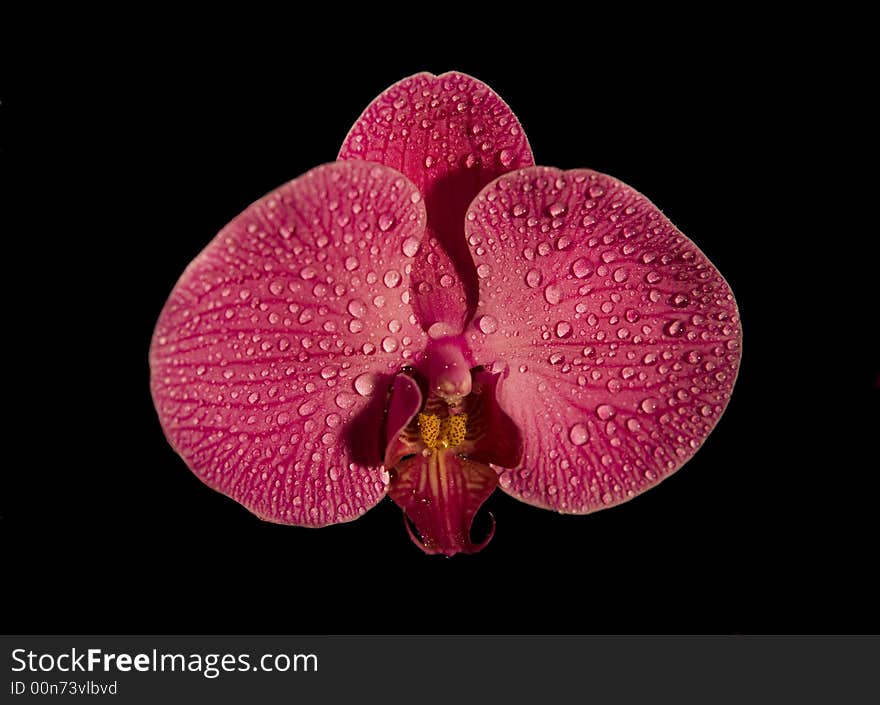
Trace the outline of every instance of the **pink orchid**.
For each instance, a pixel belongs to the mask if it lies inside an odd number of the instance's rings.
[[[269,522],[315,527],[356,519],[388,495],[404,510],[410,536],[425,552],[449,555],[479,551],[492,537],[473,542],[470,523],[496,485],[518,500],[560,512],[582,514],[619,504],[658,484],[691,458],[722,415],[737,377],[741,334],[736,303],[728,284],[700,250],[635,189],[598,172],[536,167],[524,131],[506,104],[484,84],[463,74],[417,74],[387,89],[365,110],[343,143],[337,162],[317,167],[260,199],[229,223],[184,271],[159,318],[150,352],[152,394],[169,442],[199,478]]]

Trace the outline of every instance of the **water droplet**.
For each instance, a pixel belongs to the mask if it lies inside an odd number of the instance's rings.
[[[302,279],[309,280],[316,276],[316,272],[314,268],[310,266],[306,266],[300,271],[300,275]]]
[[[558,304],[562,298],[562,288],[557,284],[549,284],[544,291],[544,295],[547,302],[553,305]]]
[[[566,208],[565,204],[560,202],[556,202],[550,206],[549,211],[552,217],[557,217],[565,212]]]
[[[488,315],[484,315],[479,319],[478,326],[481,331],[486,335],[493,333],[497,330],[498,324],[497,320],[494,316]]]
[[[269,287],[270,291],[273,295],[278,296],[284,291],[284,286],[283,282],[277,280],[270,283]]]
[[[382,341],[382,347],[385,352],[388,353],[394,352],[398,347],[398,343],[397,339],[392,336],[386,336]]]
[[[350,393],[345,392],[341,392],[335,397],[335,402],[338,407],[342,409],[348,409],[352,407],[356,401],[358,397]]]
[[[477,268],[478,277],[483,278],[487,278],[491,273],[491,269],[489,265],[484,263],[485,264],[480,264]]]
[[[363,373],[356,378],[354,382],[355,390],[362,396],[367,397],[374,391],[375,385],[375,381],[372,374],[368,373]]]
[[[325,366],[321,371],[321,377],[326,380],[331,379],[337,375],[338,371],[335,366]]]
[[[627,422],[627,427],[630,432],[636,432],[642,427],[638,420],[634,418],[630,418]]]
[[[541,270],[533,269],[526,274],[526,282],[529,287],[532,288],[539,286],[542,280],[542,275],[540,271]]]
[[[453,324],[443,321],[434,323],[430,326],[427,332],[429,337],[432,339],[437,339],[456,334],[458,331],[457,327]]]
[[[381,231],[385,232],[391,228],[394,222],[394,218],[389,214],[385,213],[380,215],[377,222],[379,227]]]
[[[576,260],[572,265],[572,272],[579,280],[587,277],[593,273],[593,269],[588,259],[582,257]]]
[[[671,297],[670,302],[672,306],[680,308],[686,307],[689,303],[689,299],[684,293],[678,293]]]
[[[572,327],[570,323],[566,321],[561,321],[557,323],[556,330],[556,335],[560,338],[564,338],[570,336],[572,333]]]
[[[597,407],[596,411],[597,415],[601,420],[606,421],[610,419],[614,416],[616,412],[612,406],[607,404],[604,404]]]
[[[396,270],[389,270],[384,273],[383,281],[386,287],[391,288],[395,288],[400,283],[401,279],[401,274]]]
[[[624,282],[628,277],[628,273],[626,269],[621,267],[616,269],[613,273],[613,278],[615,282],[620,283]]]
[[[513,163],[514,159],[514,154],[511,150],[507,149],[502,149],[499,155],[499,160],[503,167],[509,167]]]
[[[359,264],[358,260],[354,256],[350,256],[345,259],[344,264],[346,270],[350,272],[358,268]]]
[[[302,416],[308,416],[314,413],[317,407],[317,402],[313,399],[309,399],[299,406],[298,413]]]
[[[365,316],[367,312],[366,304],[361,299],[352,299],[349,303],[347,308],[350,315],[354,316],[356,318],[361,318]]]
[[[338,481],[340,476],[339,469],[336,467],[331,467],[328,474],[332,482]],[[332,444],[332,439],[331,442]]]
[[[685,325],[679,320],[670,320],[664,327],[664,333],[670,337],[680,337],[685,331]]]
[[[713,412],[712,407],[709,405],[703,405],[700,410],[702,416],[707,417],[711,416]]]
[[[427,155],[424,161],[424,164],[426,168],[431,168],[434,162],[433,156]]]
[[[657,409],[659,405],[658,401],[653,398],[645,398],[641,403],[641,409],[646,413],[654,413]]]
[[[447,273],[441,276],[439,282],[442,288],[449,288],[456,282],[453,276]]]
[[[582,424],[579,423],[572,426],[569,432],[569,437],[572,443],[577,446],[581,446],[588,442],[589,438],[589,434],[587,428]]]
[[[408,237],[403,241],[402,248],[403,254],[408,257],[412,257],[416,255],[420,247],[420,243],[418,239],[414,237]]]
[[[362,350],[365,355],[370,355],[374,353],[376,349],[375,345],[369,342],[367,342],[362,345]]]
[[[604,195],[604,188],[598,185],[594,185],[589,188],[589,194],[591,198],[598,198]]]

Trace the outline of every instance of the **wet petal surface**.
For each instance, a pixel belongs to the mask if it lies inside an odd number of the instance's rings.
[[[150,350],[152,394],[165,435],[193,472],[207,484],[233,498],[264,519],[284,523],[315,526],[355,519],[385,495],[388,477],[381,465],[383,394],[392,373],[426,343],[408,304],[409,269],[425,229],[425,210],[417,187],[393,169],[355,161],[320,166],[258,200],[225,227],[183,273],[160,316]]]
[[[466,216],[466,232],[480,276],[480,303],[468,335],[476,360],[507,372],[498,389],[498,400],[522,432],[524,457],[519,467],[503,472],[499,485],[508,493],[533,505],[581,514],[628,500],[674,472],[695,453],[726,408],[739,366],[741,332],[736,304],[729,286],[697,246],[677,230],[644,196],[613,178],[587,170],[567,171],[535,167],[501,177],[481,192]]]
[[[446,323],[446,334],[458,333],[475,303],[478,276],[467,248],[462,227],[465,210],[480,189],[500,174],[534,163],[528,142],[519,122],[501,98],[482,82],[460,73],[433,74],[421,73],[398,82],[375,99],[356,122],[340,150],[338,159],[363,159],[393,167],[408,176],[424,193],[428,215],[428,226],[424,248],[413,269],[413,306],[425,331],[434,323]]]

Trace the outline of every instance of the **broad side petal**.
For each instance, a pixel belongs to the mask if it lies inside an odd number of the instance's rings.
[[[502,177],[481,192],[466,215],[466,230],[477,267],[482,268],[479,307],[468,335],[477,362],[510,370],[498,389],[499,403],[521,429],[525,454],[519,467],[503,472],[499,483],[506,492],[530,504],[571,513],[585,513],[624,502],[675,472],[696,452],[725,410],[738,372],[741,332],[736,302],[727,283],[696,245],[683,235],[643,195],[611,177],[588,170],[563,171],[535,166]]]
[[[486,85],[467,75],[451,72],[437,76],[427,73],[416,74],[393,85],[371,103],[353,126],[339,153],[339,160],[362,159],[383,164],[399,170],[411,179],[425,196],[428,218],[425,244],[413,270],[413,306],[425,331],[434,323],[445,323],[445,334],[459,333],[476,304],[477,274],[465,241],[462,225],[465,212],[472,199],[487,184],[499,175],[534,163],[528,142],[520,124],[505,102]]]
[[[386,493],[388,478],[380,460],[383,381],[427,342],[408,304],[408,270],[425,228],[425,211],[417,188],[399,173],[382,166],[355,161],[318,167],[255,202],[221,231],[183,273],[159,317],[150,351],[151,389],[162,427],[171,444],[197,476],[211,487],[235,499],[263,519],[286,524],[318,526],[354,519],[376,504]]]

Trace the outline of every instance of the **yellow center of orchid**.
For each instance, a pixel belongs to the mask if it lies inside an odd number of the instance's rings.
[[[437,415],[418,413],[418,427],[421,438],[426,448],[432,450],[439,450],[453,448],[460,445],[465,440],[467,425],[467,414],[462,413],[441,419]]]

